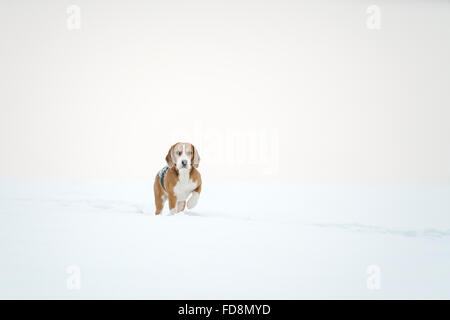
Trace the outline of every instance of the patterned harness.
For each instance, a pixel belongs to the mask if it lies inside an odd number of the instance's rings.
[[[169,168],[170,167],[166,166],[165,167],[161,169],[159,173],[158,173],[160,177],[160,183],[164,190],[165,192],[166,190],[164,186],[164,179],[167,172]]]

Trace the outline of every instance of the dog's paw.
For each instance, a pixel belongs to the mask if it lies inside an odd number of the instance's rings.
[[[184,211],[186,203],[184,202],[186,201],[178,201],[176,207],[177,213]]]
[[[194,208],[197,205],[199,197],[199,193],[197,192],[193,192],[190,198],[187,202],[187,208],[190,209]]]

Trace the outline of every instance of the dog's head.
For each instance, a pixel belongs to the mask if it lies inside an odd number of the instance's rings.
[[[171,168],[175,166],[178,170],[183,169],[189,169],[189,170],[193,167],[198,169],[200,158],[197,149],[193,145],[189,143],[175,143],[170,149],[166,157],[166,161],[169,167]]]

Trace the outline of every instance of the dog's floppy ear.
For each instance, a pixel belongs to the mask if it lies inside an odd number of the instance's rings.
[[[193,157],[192,164],[194,168],[198,168],[200,160],[200,158],[199,154],[197,150],[194,146],[195,145],[192,145],[193,151]]]
[[[173,150],[176,144],[172,145],[168,152],[167,156],[166,157],[166,161],[170,169],[171,168],[175,165],[173,164],[175,164],[173,158]]]

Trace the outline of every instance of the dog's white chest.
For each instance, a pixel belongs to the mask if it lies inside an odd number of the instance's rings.
[[[193,182],[190,178],[189,175],[189,171],[185,170],[180,170],[179,175],[179,180],[175,186],[173,190],[176,196],[178,201],[183,201],[187,199],[191,192],[197,188],[197,183]]]

